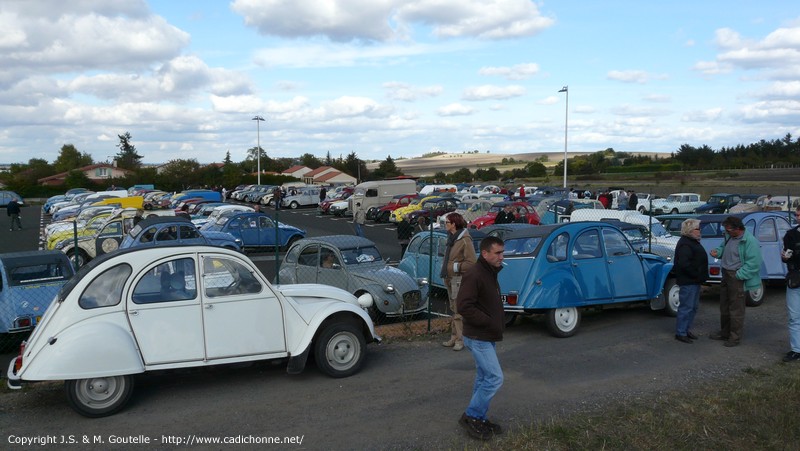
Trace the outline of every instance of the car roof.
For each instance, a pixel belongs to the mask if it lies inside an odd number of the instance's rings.
[[[174,223],[191,224],[191,220],[184,216],[161,216],[153,215],[145,219],[144,219],[137,224],[141,229],[145,229],[151,226],[160,224],[169,223]]]
[[[786,212],[766,211],[767,212],[758,211],[756,212],[750,212],[727,214],[715,214],[701,215],[696,218],[703,222],[723,222],[726,218],[731,216],[740,218],[743,222],[747,219],[750,219],[764,217],[786,217]]]
[[[304,238],[296,242],[295,245],[322,244],[326,244],[341,249],[372,247],[376,246],[374,242],[366,238],[353,235],[331,235],[327,236],[323,236],[310,238]]]

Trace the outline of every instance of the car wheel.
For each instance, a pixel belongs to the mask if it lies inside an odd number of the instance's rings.
[[[83,267],[89,260],[88,256],[83,250],[77,249],[73,249],[69,256],[73,261],[73,265],[77,268]]]
[[[386,318],[386,314],[378,309],[376,302],[378,301],[374,301],[372,305],[366,310],[372,320],[374,325],[378,325],[383,323]],[[365,292],[360,292],[355,294],[357,298]]]
[[[680,290],[675,278],[669,278],[665,283],[663,294],[665,297],[665,306],[663,312],[667,315],[673,317],[677,316],[678,310],[680,303],[679,292]]]
[[[547,326],[551,334],[560,338],[566,338],[574,335],[580,323],[581,315],[580,310],[575,307],[568,307],[566,308],[559,308],[547,310]]]
[[[388,212],[382,212],[384,213],[380,215],[379,222],[389,222],[390,217],[390,213]]]
[[[148,204],[144,204],[143,208],[147,210],[151,210],[153,209],[152,205]]]
[[[315,346],[315,360],[319,369],[328,376],[339,378],[350,376],[359,370],[365,355],[365,339],[359,328],[355,324],[338,322],[329,325],[318,335]]]
[[[80,414],[92,418],[101,417],[111,415],[123,408],[130,398],[133,390],[133,377],[129,375],[115,376],[73,380],[65,381],[65,389],[69,405]]]
[[[760,306],[764,300],[764,287],[763,282],[757,289],[753,290],[748,290],[745,292],[746,304],[747,306],[756,307]]]
[[[677,208],[673,208],[670,212],[672,214],[678,214],[679,212]]]
[[[645,210],[644,206],[640,206],[639,209],[639,213],[644,214],[646,214],[646,208]]]
[[[505,327],[509,327],[513,326],[516,321],[517,317],[517,314],[513,313],[506,312],[504,313],[504,317]]]
[[[300,239],[300,237],[298,236],[292,236],[287,242],[285,246],[280,249],[283,251],[288,251],[294,243]]]

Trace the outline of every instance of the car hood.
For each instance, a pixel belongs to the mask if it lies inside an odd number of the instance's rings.
[[[312,320],[315,315],[323,308],[325,304],[340,302],[351,304],[360,309],[357,298],[351,294],[344,290],[327,285],[315,284],[292,284],[288,285],[273,285],[273,287],[282,293],[286,297],[294,300],[298,308],[298,312],[308,324]]]
[[[395,267],[388,266],[382,265],[358,265],[357,270],[348,265],[348,269],[354,277],[370,282],[376,283],[381,285],[392,284],[399,293],[403,293],[413,290],[420,289],[415,280],[410,277],[407,273]]]

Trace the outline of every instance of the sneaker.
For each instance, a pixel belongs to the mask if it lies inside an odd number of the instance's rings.
[[[483,420],[481,420],[467,416],[464,412],[458,422],[467,432],[471,437],[482,440],[487,440],[492,439],[493,433],[487,426]]]
[[[484,425],[495,435],[499,435],[503,433],[503,427],[498,424],[494,423],[487,419],[488,420],[483,420]]]
[[[686,335],[689,339],[694,340],[698,339],[698,336],[691,332],[692,331],[687,331],[687,335]]]
[[[687,336],[675,335],[675,339],[681,342],[689,344],[691,344],[694,342]]]
[[[453,346],[453,351],[459,351],[463,350],[464,346],[462,342],[456,342]]]
[[[792,351],[790,351],[782,358],[783,362],[789,362],[796,361],[800,360],[800,353]]]
[[[729,337],[725,335],[724,335],[720,332],[716,332],[709,335],[709,338],[713,340],[728,340]]]
[[[451,338],[450,340],[443,342],[442,341],[442,346],[447,347],[454,347],[454,346],[456,342],[454,338]]]
[[[728,340],[723,343],[723,345],[726,347],[735,347],[739,345],[740,343],[737,341]]]

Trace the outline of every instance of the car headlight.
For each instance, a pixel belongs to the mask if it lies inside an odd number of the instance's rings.
[[[417,279],[417,284],[420,286],[424,286],[429,284],[428,278],[423,277]]]
[[[395,291],[393,284],[387,284],[384,288],[384,290],[386,293],[393,294]]]

